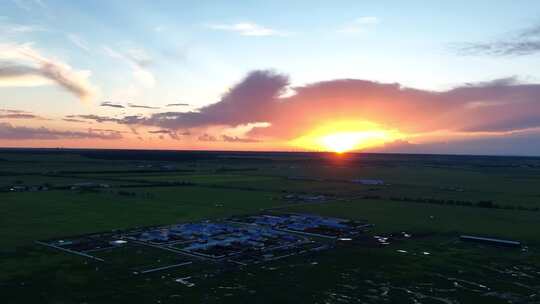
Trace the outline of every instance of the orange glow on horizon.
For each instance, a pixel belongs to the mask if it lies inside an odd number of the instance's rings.
[[[374,147],[403,138],[403,134],[395,130],[384,129],[377,124],[369,122],[351,121],[341,121],[326,124],[315,129],[309,133],[293,140],[291,144],[298,147],[310,150],[327,151],[340,153]]]

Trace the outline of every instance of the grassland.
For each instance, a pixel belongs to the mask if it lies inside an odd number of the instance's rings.
[[[7,149],[0,155],[0,206],[0,293],[7,303],[228,303],[248,302],[353,303],[359,302],[434,303],[534,303],[540,293],[540,236],[538,232],[540,197],[540,160],[536,158],[504,158],[436,156],[361,155],[348,158],[314,154],[171,153],[76,151],[35,151],[15,152]],[[397,240],[387,247],[381,248],[360,244],[344,246],[334,250],[239,269],[199,262],[184,268],[135,277],[124,265],[161,265],[176,259],[169,254],[141,251],[136,255],[116,251],[103,253],[114,260],[126,256],[126,260],[119,263],[102,264],[37,246],[33,242],[37,240],[141,226],[152,226],[263,212],[303,212],[354,219],[364,219],[376,225],[371,233],[389,235],[406,231],[414,236],[409,240]],[[528,250],[502,249],[481,245],[460,243],[457,237],[461,234],[474,234],[521,240]],[[291,202],[284,197],[291,194],[324,195],[324,201]],[[8,191],[13,185],[32,186],[49,185],[48,191]],[[70,186],[81,182],[108,184],[106,188],[80,189],[72,190]],[[352,179],[384,179],[385,185],[370,186],[352,183]],[[192,275],[197,287],[188,288],[173,280]],[[493,205],[477,205],[481,201],[490,201]],[[486,290],[474,284],[489,286]]]
[[[4,248],[31,244],[35,240],[134,227],[160,225],[197,220],[207,218],[225,217],[233,215],[257,212],[261,209],[279,205],[278,201],[273,201],[274,195],[267,193],[222,189],[210,191],[206,188],[197,187],[155,188],[134,188],[132,196],[120,195],[111,190],[107,191],[82,193],[75,191],[50,191],[38,193],[30,192],[3,194],[0,206],[3,211],[0,227],[0,237],[3,241]]]
[[[279,210],[286,212],[311,213],[329,216],[358,219],[367,219],[376,225],[374,231],[378,233],[388,233],[404,231],[422,234],[430,234],[455,236],[461,234],[476,234],[511,239],[522,240],[535,245],[540,245],[540,239],[538,233],[534,228],[540,221],[540,212],[489,209],[455,206],[428,205],[403,202],[398,202],[378,200],[361,200],[349,202],[339,202],[332,204],[322,204],[292,207]]]

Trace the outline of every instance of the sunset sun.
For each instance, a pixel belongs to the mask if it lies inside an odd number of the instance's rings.
[[[321,144],[329,151],[340,153],[346,152],[355,149],[370,140],[382,134],[374,134],[379,132],[367,131],[369,132],[343,132],[332,134],[330,134],[320,138]]]
[[[325,151],[340,153],[379,146],[403,137],[398,131],[385,129],[378,125],[370,122],[346,121],[342,121],[325,124],[315,129],[308,134],[293,140],[292,144],[299,147],[312,150]]]

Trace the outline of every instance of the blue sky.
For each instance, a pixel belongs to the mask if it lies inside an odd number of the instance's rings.
[[[0,42],[4,47],[25,46],[48,60],[69,66],[71,71],[84,74],[79,80],[86,82],[93,90],[90,102],[76,102],[81,98],[56,85],[28,85],[23,87],[0,83],[0,99],[2,107],[35,112],[58,118],[68,115],[78,114],[139,115],[141,109],[125,109],[120,112],[98,106],[103,101],[140,104],[158,107],[180,102],[191,105],[181,110],[193,110],[220,100],[221,96],[253,70],[271,69],[289,76],[292,87],[329,80],[351,78],[387,83],[394,83],[425,90],[447,90],[465,84],[510,77],[533,83],[540,81],[540,61],[537,54],[501,56],[483,53],[464,54],[462,50],[466,44],[497,42],[515,36],[540,24],[540,1],[244,1],[91,1],[13,0],[3,2],[0,14]]]

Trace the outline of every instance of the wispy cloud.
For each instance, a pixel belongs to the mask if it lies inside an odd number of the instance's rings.
[[[6,113],[21,114],[29,114],[30,112],[22,110],[10,109],[0,109],[0,112]]]
[[[103,116],[92,114],[88,114],[86,115],[67,115],[66,118],[71,119],[81,119],[93,121],[100,123],[107,122],[111,122],[118,123],[122,121],[119,119],[107,116]]]
[[[157,130],[152,130],[148,131],[148,133],[153,134],[167,134],[170,138],[175,140],[179,140],[181,136],[187,136],[191,135],[190,132],[187,131],[183,132],[179,132],[175,130],[167,129],[161,129]]]
[[[336,31],[339,33],[344,33],[348,34],[363,33],[367,31],[370,28],[380,23],[380,21],[377,17],[371,16],[363,16],[365,17],[360,17],[347,24],[341,28]]]
[[[12,0],[12,4],[13,3],[19,8],[23,10],[30,11],[32,7],[31,8],[32,4],[30,1],[22,0]]]
[[[20,85],[35,86],[44,85],[51,82],[55,83],[84,101],[93,100],[98,93],[98,89],[93,85],[88,80],[92,73],[87,70],[75,70],[65,62],[55,59],[46,57],[32,47],[32,44],[0,44],[0,86],[22,86]]]
[[[215,142],[219,140],[215,137],[215,136],[204,133],[204,134],[199,136],[198,139],[199,141],[208,142]]]
[[[100,103],[100,106],[105,107],[121,108],[125,108],[124,106],[120,104],[114,103],[107,101]]]
[[[154,88],[156,84],[156,80],[154,74],[147,69],[136,66],[135,66],[133,70],[133,75],[136,80],[143,85],[148,88]]]
[[[5,23],[0,23],[0,34],[5,37],[7,36],[11,36],[23,34],[36,32],[41,31],[46,31],[43,27],[36,25],[15,24]]]
[[[160,107],[149,106],[145,105],[140,105],[129,103],[128,102],[128,106],[131,108],[135,108],[152,109],[160,109]]]
[[[93,123],[91,122],[90,122],[83,120],[71,118],[63,118],[62,120],[67,122],[78,123]]]
[[[0,114],[0,119],[30,119],[45,120],[49,120],[49,119],[36,115],[28,113],[10,113],[8,114]]]
[[[219,137],[206,133],[204,133],[197,138],[197,140],[205,142],[220,142],[218,141],[233,143],[255,143],[259,142],[259,140],[250,138],[246,138],[235,136],[222,135]]]
[[[185,103],[174,103],[170,104],[165,105],[168,107],[183,106],[189,106],[189,104]]]
[[[215,30],[225,31],[237,33],[243,36],[286,36],[290,34],[286,32],[277,30],[254,23],[250,22],[239,22],[241,23],[223,24],[208,24],[207,27],[208,28]]]
[[[535,54],[540,52],[540,25],[536,25],[521,30],[515,33],[511,34],[497,40],[482,42],[462,43],[452,46],[460,55],[482,55],[505,56],[519,56]]]
[[[71,131],[55,130],[43,127],[37,128],[33,128],[21,126],[14,126],[9,123],[0,123],[0,139],[9,140],[45,140],[68,139],[101,139],[108,140],[121,139],[122,135],[117,131],[112,130],[104,131],[97,131],[89,129],[87,132],[77,131]]]
[[[222,135],[221,137],[224,142],[229,142],[248,143],[254,143],[259,142],[259,140],[250,138],[246,138],[235,136]]]
[[[90,48],[88,42],[80,36],[76,34],[70,33],[71,34],[67,34],[67,38],[75,45],[81,49],[87,52],[90,52]]]
[[[124,108],[128,107],[130,108],[149,109],[160,109],[160,107],[144,105],[142,105],[131,103],[127,103],[127,106],[124,105],[120,103],[117,103],[109,101],[105,101],[101,103],[100,106],[105,107],[120,108]]]
[[[97,132],[114,133],[129,133],[126,131],[121,131],[113,129],[94,128],[92,128],[91,126],[89,129],[88,127],[88,132],[93,133]]]
[[[27,111],[10,109],[0,109],[0,119],[24,119],[45,120],[51,120],[51,119],[36,115],[31,112]]]
[[[151,88],[155,86],[156,82],[155,75],[147,68],[152,64],[153,60],[144,50],[135,48],[128,49],[124,51],[119,51],[115,50],[108,46],[103,46],[103,50],[109,57],[122,60],[131,66],[132,70],[132,75],[138,82],[146,87]]]
[[[47,9],[47,6],[44,1],[40,0],[11,0],[12,3],[20,9],[26,11],[31,11],[35,9]]]

